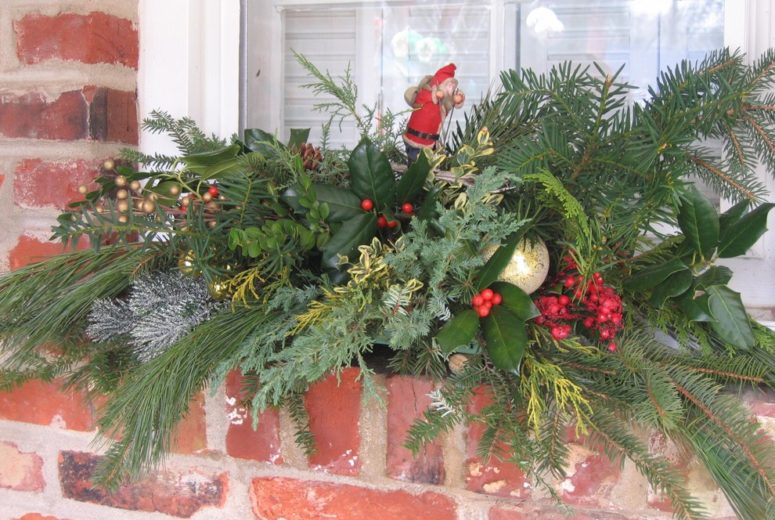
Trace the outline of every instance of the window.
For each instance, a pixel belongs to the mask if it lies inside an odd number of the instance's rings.
[[[333,2],[309,0],[298,1],[246,2],[246,83],[244,117],[247,126],[260,126],[285,136],[293,127],[311,127],[315,139],[328,116],[311,110],[319,100],[301,86],[310,80],[292,54],[299,51],[322,70],[341,75],[349,65],[363,103],[397,111],[407,108],[402,96],[405,89],[449,62],[457,63],[460,88],[467,94],[467,107],[479,101],[497,78],[498,71],[507,68],[530,68],[540,73],[561,62],[570,60],[582,64],[599,63],[611,73],[623,66],[621,79],[643,87],[652,84],[659,71],[684,59],[695,60],[725,45],[725,32],[736,32],[731,17],[725,17],[726,0],[551,0],[524,2],[497,0],[434,0],[430,2],[397,0]],[[353,144],[357,137],[354,127],[347,124],[331,134],[333,144]],[[266,105],[267,89],[280,93],[271,97],[271,106]],[[632,93],[634,99],[646,97],[645,88]],[[271,18],[273,27],[266,27]]]

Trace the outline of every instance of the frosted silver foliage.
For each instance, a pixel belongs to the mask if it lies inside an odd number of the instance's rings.
[[[157,272],[139,279],[133,283],[128,298],[111,300],[103,299],[95,301],[90,312],[86,333],[93,340],[99,342],[113,340],[124,336],[141,361],[145,362],[155,357],[184,336],[195,327],[208,319],[221,305],[210,298],[205,280],[192,278],[177,272]]]

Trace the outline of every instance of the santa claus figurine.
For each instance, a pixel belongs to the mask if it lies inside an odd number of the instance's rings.
[[[465,98],[463,92],[458,89],[458,81],[454,78],[456,67],[453,63],[440,68],[433,76],[425,76],[417,87],[410,87],[405,93],[405,100],[414,109],[409,119],[406,130],[403,136],[409,163],[414,162],[423,148],[431,148],[435,147],[440,137],[443,121],[454,108],[459,108],[463,105]]]

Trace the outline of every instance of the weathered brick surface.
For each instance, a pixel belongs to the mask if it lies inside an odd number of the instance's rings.
[[[67,13],[50,16],[31,14],[13,22],[17,40],[16,53],[21,63],[34,64],[53,59],[77,61],[89,64],[105,63],[118,64],[137,69],[138,63],[138,33],[131,21],[101,12],[93,12],[86,15]]]
[[[178,517],[188,518],[201,509],[207,507],[223,507],[226,497],[228,485],[227,474],[211,475],[193,471],[182,473],[164,471],[139,482],[123,485],[112,494],[93,485],[92,477],[101,457],[89,453],[65,451],[60,453],[58,462],[60,483],[64,497],[84,502],[89,502],[122,509],[162,513]]]
[[[30,93],[19,96],[9,95],[0,96],[0,135],[11,138],[31,138],[55,140],[74,140],[88,138],[88,105],[81,91],[68,91],[51,100],[38,93]]]
[[[358,475],[361,465],[359,450],[360,440],[359,423],[361,396],[361,384],[357,379],[360,372],[354,368],[347,368],[341,374],[341,384],[338,383],[336,376],[330,376],[312,385],[305,398],[310,420],[310,428],[316,440],[316,452],[309,460],[310,466],[333,473],[349,475]]]
[[[194,454],[207,448],[206,419],[204,404],[205,402],[203,393],[199,393],[191,401],[188,412],[181,422],[178,424],[173,433],[171,443],[171,448],[173,452],[184,454]]]
[[[334,518],[338,520],[407,520],[412,519],[435,520],[452,520],[457,518],[455,504],[451,499],[441,494],[430,492],[419,494],[412,494],[405,491],[377,490],[356,486],[282,478],[257,478],[252,481],[250,489],[250,496],[256,518],[262,520],[304,520]]]
[[[561,486],[563,499],[566,503],[577,505],[598,506],[606,504],[612,487],[618,480],[620,473],[620,466],[612,462],[604,455],[590,451],[575,444],[571,449],[571,468]]]
[[[66,519],[61,519],[54,516],[45,516],[39,513],[28,513],[14,520],[64,520]]]
[[[226,452],[233,457],[277,464],[283,464],[283,459],[280,452],[279,414],[277,410],[272,409],[260,414],[257,429],[253,430],[251,412],[242,403],[246,396],[242,393],[242,376],[238,370],[230,373],[226,381],[225,395],[227,416],[230,422],[226,438]]]
[[[15,444],[8,442],[0,442],[0,488],[4,488],[19,491],[42,491],[46,485],[42,471],[43,459],[37,454],[20,451]]]
[[[48,383],[38,380],[32,380],[9,392],[0,392],[0,419],[54,426],[79,431],[89,431],[95,428],[92,408],[88,403],[84,394],[75,390],[62,390],[57,383]]]
[[[478,447],[486,428],[482,423],[474,423],[469,426],[466,439],[466,488],[472,491],[498,496],[528,498],[531,493],[531,488],[524,474],[516,465],[491,457],[486,462],[477,455]],[[469,404],[469,412],[477,414],[493,403],[491,391],[487,388],[481,387],[476,390]]]
[[[88,93],[90,98],[89,125],[89,134],[92,139],[103,142],[117,142],[134,145],[138,143],[139,138],[137,104],[137,93],[104,88],[98,88]]]
[[[91,181],[99,175],[99,163],[95,161],[87,161],[81,160],[57,162],[46,162],[39,159],[28,159],[20,162],[16,167],[14,181],[14,201],[17,206],[28,208],[50,207],[63,209],[71,202],[84,199],[78,191],[78,187],[83,184],[89,185],[92,190],[95,186]]]
[[[634,520],[630,517],[618,513],[602,511],[584,511],[576,509],[574,513],[569,515],[564,514],[559,508],[550,506],[540,507],[531,507],[528,505],[519,509],[506,506],[498,506],[491,508],[488,514],[488,520],[595,520]]]
[[[11,270],[15,270],[53,255],[62,253],[64,249],[62,245],[54,242],[44,241],[27,234],[20,236],[16,244],[9,254],[9,266]]]
[[[408,430],[417,419],[421,418],[431,401],[428,395],[434,387],[430,380],[404,376],[394,376],[387,379],[388,405],[387,471],[389,476],[401,480],[434,484],[443,483],[445,474],[442,447],[438,441],[424,447],[417,457],[413,456],[411,451],[404,447]]]

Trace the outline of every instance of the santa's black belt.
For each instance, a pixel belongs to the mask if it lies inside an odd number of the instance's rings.
[[[422,139],[431,140],[435,141],[439,139],[440,135],[438,134],[430,134],[422,132],[409,128],[407,128],[406,133]]]

